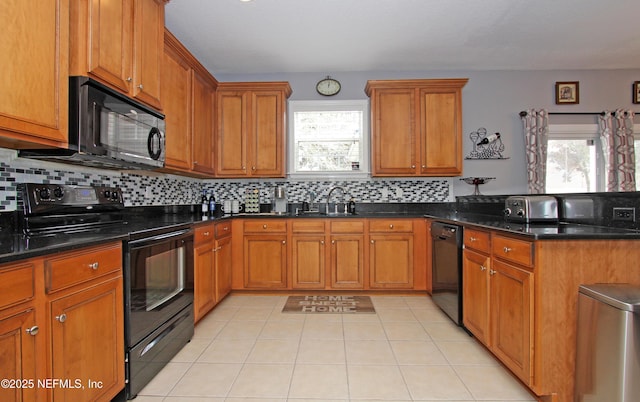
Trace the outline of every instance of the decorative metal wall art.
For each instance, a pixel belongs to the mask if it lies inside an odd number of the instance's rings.
[[[487,135],[487,129],[482,127],[470,133],[469,137],[473,145],[473,149],[465,159],[508,159],[508,157],[504,157],[503,154],[505,148],[501,138],[501,134],[498,132],[488,135]]]

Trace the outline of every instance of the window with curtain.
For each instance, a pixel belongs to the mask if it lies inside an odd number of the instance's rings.
[[[546,179],[546,193],[568,193],[601,192],[607,191],[604,155],[600,143],[598,124],[549,124]],[[636,155],[640,155],[640,124],[635,124],[634,130],[635,135],[634,144]],[[640,158],[636,158],[635,162],[636,170],[636,182],[640,184]]]

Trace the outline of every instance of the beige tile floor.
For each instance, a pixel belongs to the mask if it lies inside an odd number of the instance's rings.
[[[193,339],[140,393],[134,402],[238,402],[401,401],[535,401],[531,394],[478,343],[450,321],[432,302],[428,296],[372,296],[376,314],[310,314],[280,313],[287,296],[230,295],[197,325]]]

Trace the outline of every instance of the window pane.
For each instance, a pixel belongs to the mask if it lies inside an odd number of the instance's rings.
[[[294,128],[293,126],[295,148],[294,153],[295,158],[294,171],[299,172],[334,172],[359,170],[362,165],[361,154],[364,112],[360,110],[330,111],[294,111]]]
[[[591,192],[596,191],[596,148],[591,141],[582,139],[578,140],[552,140],[548,140],[547,161],[546,184],[546,192],[551,193],[560,193]]]

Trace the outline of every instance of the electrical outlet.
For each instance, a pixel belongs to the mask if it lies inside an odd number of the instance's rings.
[[[613,207],[613,221],[624,221],[635,222],[635,208],[631,207]]]

